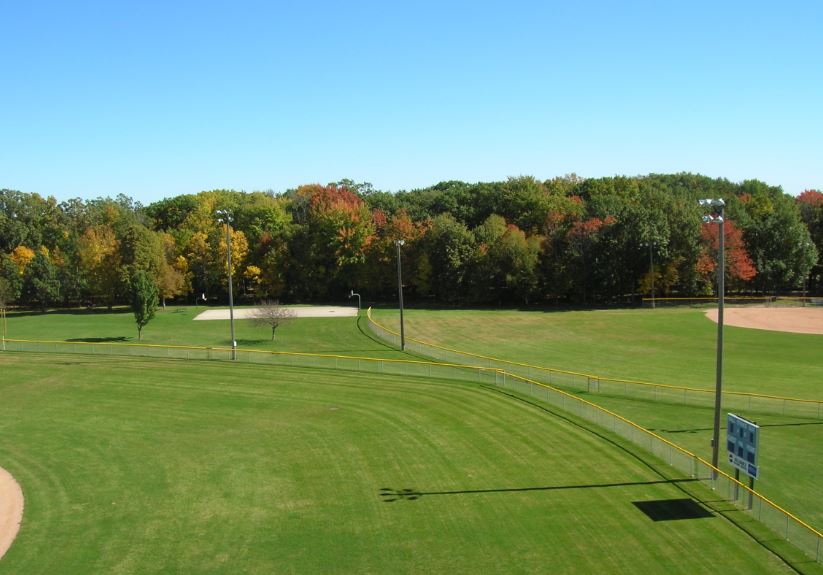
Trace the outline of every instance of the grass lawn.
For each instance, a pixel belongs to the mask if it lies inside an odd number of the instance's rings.
[[[211,362],[0,352],[0,462],[22,485],[27,501],[21,533],[0,565],[3,574],[172,573],[701,573],[789,573],[793,571],[766,547],[781,553],[802,572],[820,573],[820,566],[801,561],[786,544],[760,533],[757,523],[747,525],[754,538],[722,514],[695,503],[693,497],[715,506],[713,494],[607,433],[538,406],[474,384],[358,373]]]
[[[704,317],[704,310],[686,308],[570,311],[464,310],[405,310],[406,337],[508,360],[608,377],[714,389],[716,369],[716,324]],[[731,327],[724,329],[724,389],[811,399],[823,399],[823,335],[795,334]],[[374,317],[389,328],[398,329],[397,310],[373,310]]]
[[[714,389],[716,325],[705,318],[702,310],[686,309],[628,310],[554,312],[499,310],[408,310],[406,333],[421,340],[509,360],[623,378]],[[823,398],[823,354],[819,352],[823,336],[726,327],[725,339],[724,389],[813,398]],[[756,489],[818,528],[823,528],[823,504],[819,497],[819,478],[823,473],[823,421],[737,411],[761,424],[761,477]],[[710,460],[713,408],[677,405],[651,401],[583,394],[589,399]],[[375,318],[391,328],[396,325],[396,312],[376,309]],[[725,463],[725,452],[721,449],[721,467],[733,474],[733,469]],[[721,430],[721,440],[725,446],[725,429]]]
[[[132,343],[225,347],[231,347],[229,320],[192,321],[206,307],[169,307],[165,310],[158,310],[156,316],[143,330],[142,342],[138,342],[134,317],[130,310],[123,309],[113,312],[85,310],[43,313],[36,312],[8,313],[8,337],[14,339]],[[239,349],[254,349],[391,358],[404,356],[375,339],[367,329],[364,311],[362,318],[347,317],[335,318],[298,318],[278,328],[276,341],[272,342],[270,328],[255,326],[251,320],[235,320],[235,335]]]
[[[817,528],[823,531],[823,502],[820,498],[820,478],[823,474],[823,421],[819,419],[808,419],[758,413],[737,412],[738,414],[755,421],[761,426],[760,465],[761,477],[755,484],[756,490]],[[580,394],[586,399],[622,415],[640,425],[709,460],[713,421],[713,408],[677,405],[592,394]],[[721,431],[720,468],[734,476],[734,468],[725,461],[725,411]],[[741,474],[744,484],[748,478]]]

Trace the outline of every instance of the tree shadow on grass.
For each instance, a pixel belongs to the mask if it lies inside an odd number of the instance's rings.
[[[132,313],[131,308],[118,306],[110,310],[104,307],[94,308],[90,309],[86,308],[49,308],[45,312],[38,309],[17,309],[8,311],[8,317],[42,317],[52,315],[76,315],[80,316],[95,315],[119,315]]]
[[[129,337],[120,336],[118,337],[105,337],[101,338],[97,337],[87,338],[74,338],[66,339],[65,342],[80,343],[108,343],[125,342],[133,339]]]
[[[269,339],[238,339],[237,342],[238,347],[243,346],[250,346],[263,344],[274,343]],[[230,347],[230,343],[226,342],[226,346]],[[269,349],[265,351],[270,351]]]

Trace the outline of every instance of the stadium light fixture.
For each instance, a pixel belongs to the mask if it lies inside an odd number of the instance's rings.
[[[719,462],[719,453],[720,417],[722,393],[723,345],[725,274],[724,219],[725,202],[721,199],[703,199],[698,201],[703,208],[711,208],[712,212],[703,216],[703,223],[717,223],[719,234],[717,277],[717,284],[718,300],[716,378],[715,403],[712,445],[712,466],[717,470]],[[713,479],[717,478],[717,472],[713,471]]]
[[[394,241],[397,249],[397,274],[399,299],[400,319],[400,329],[401,351],[405,351],[404,323],[403,295],[402,273],[401,256],[401,252],[400,248],[406,243],[401,239]]]
[[[233,301],[232,271],[231,254],[231,243],[230,226],[232,219],[230,213],[226,210],[216,210],[217,222],[225,223],[226,227],[227,260],[228,272],[228,283],[229,297],[230,319],[231,354],[231,358],[234,362],[237,358],[237,343],[235,339],[234,324]]]

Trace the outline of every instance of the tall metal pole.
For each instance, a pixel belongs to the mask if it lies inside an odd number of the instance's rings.
[[[653,256],[653,251],[652,247],[653,243],[650,239],[649,244],[650,265],[651,275],[651,305],[652,309],[655,309],[655,278]]]
[[[717,276],[718,292],[718,314],[716,380],[715,404],[712,449],[712,464],[714,468],[718,468],[719,456],[720,413],[721,409],[722,389],[723,355],[724,298],[725,290],[725,262],[724,239],[724,206],[721,202],[719,206],[720,215],[717,219],[719,234],[719,247]],[[716,478],[716,471],[712,473]]]
[[[237,358],[237,344],[235,339],[233,305],[233,293],[232,270],[231,249],[230,216],[227,210],[220,210],[216,212],[226,224],[226,238],[227,254],[228,276],[228,281],[230,316],[230,326],[231,348],[232,349],[231,358],[234,362]]]
[[[230,310],[230,331],[232,351],[232,361],[236,360],[237,356],[236,350],[237,346],[234,328],[233,299],[232,263],[231,255],[231,237],[228,217],[227,219],[226,227],[227,239],[227,251],[228,273],[229,302]]]
[[[400,247],[405,244],[404,240],[396,240],[397,254],[397,266],[398,288],[399,297],[400,319],[400,327],[401,351],[405,351],[404,322],[403,311],[404,313],[403,304],[403,294],[402,275],[401,254]]]

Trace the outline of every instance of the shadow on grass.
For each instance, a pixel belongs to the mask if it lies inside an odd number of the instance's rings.
[[[68,308],[64,309],[56,308],[51,308],[46,311],[29,309],[27,310],[8,310],[8,318],[17,317],[41,317],[49,315],[75,315],[79,316],[96,315],[118,315],[132,313],[132,309],[125,307],[116,307],[111,310],[104,308],[94,308],[90,309],[84,308]]]
[[[715,515],[693,499],[689,498],[682,499],[655,500],[649,501],[638,501],[632,502],[636,507],[650,518],[653,522],[677,520],[694,519],[713,517]]]
[[[722,498],[716,499],[717,494],[711,494],[702,489],[700,481],[671,481],[673,486],[691,499],[732,523],[761,547],[773,553],[795,572],[803,573],[806,566],[816,569],[817,563],[792,544],[786,539],[774,537],[775,533],[765,525],[739,508],[733,503]],[[609,436],[604,429],[584,420],[577,420],[572,416],[533,399],[488,384],[479,384],[482,388],[524,403],[564,421],[601,439],[622,451],[665,481],[670,481],[668,474],[673,470],[653,464],[654,458],[651,454],[641,454],[628,447],[639,448],[628,440],[626,445]]]
[[[108,337],[74,338],[66,339],[65,342],[82,343],[106,343],[125,342],[133,339],[129,337],[120,336],[118,337]]]
[[[417,500],[424,496],[485,494],[496,493],[516,493],[579,489],[597,489],[617,487],[643,486],[665,484],[672,484],[699,481],[691,478],[683,479],[668,479],[652,481],[626,482],[591,484],[548,486],[518,487],[512,488],[497,488],[443,491],[420,491],[408,488],[397,490],[385,487],[380,489],[379,496],[387,503],[399,500]]]
[[[237,342],[238,347],[243,346],[250,346],[264,344],[275,343],[268,339],[238,339]],[[230,342],[226,342],[224,346],[230,347]],[[273,351],[271,350],[263,350],[266,351]]]
[[[667,433],[671,434],[688,433],[693,433],[713,431],[713,427],[705,427],[701,428],[673,429],[657,429],[651,428],[648,430],[658,433]],[[803,426],[816,426],[823,425],[823,421],[811,421],[807,422],[785,423],[760,424],[759,427],[764,428],[777,428]],[[725,426],[722,426],[720,431],[725,430]]]

